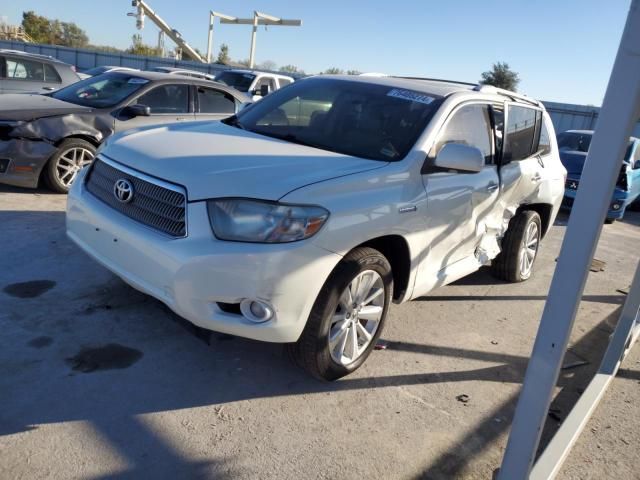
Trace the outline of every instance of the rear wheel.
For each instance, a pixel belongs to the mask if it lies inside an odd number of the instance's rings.
[[[527,210],[519,213],[511,220],[509,227],[502,241],[502,251],[492,263],[492,269],[495,276],[510,282],[521,282],[527,280],[533,272],[533,266],[538,253],[541,237],[541,220],[539,214],[534,211]]]
[[[80,170],[85,166],[89,165],[93,161],[96,150],[95,146],[83,139],[65,139],[60,145],[56,153],[53,154],[45,168],[45,178],[48,185],[52,190],[61,193],[67,193]]]
[[[391,267],[387,259],[379,251],[366,247],[354,249],[340,262],[323,287],[316,301],[304,330],[297,343],[286,345],[289,353],[296,363],[317,378],[325,380],[335,380],[354,371],[363,364],[373,348],[382,331],[392,296],[393,286]]]
[[[612,224],[616,222],[616,219],[614,218],[606,218],[604,223],[607,224]]]

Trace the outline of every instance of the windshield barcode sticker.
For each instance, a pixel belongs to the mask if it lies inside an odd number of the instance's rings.
[[[386,94],[389,96],[405,100],[417,102],[425,104],[429,104],[433,102],[434,98],[422,93],[408,90],[400,89],[392,89]]]

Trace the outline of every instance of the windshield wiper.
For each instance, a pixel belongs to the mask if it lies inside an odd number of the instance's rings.
[[[226,124],[243,130],[247,130],[247,128],[239,122],[237,115],[234,115],[226,119],[221,120],[221,122]]]

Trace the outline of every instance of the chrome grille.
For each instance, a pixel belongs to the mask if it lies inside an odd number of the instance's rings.
[[[87,190],[97,198],[119,212],[145,225],[176,238],[186,236],[186,198],[185,194],[175,190],[153,183],[153,179],[145,180],[134,174],[117,168],[98,158],[93,163],[87,176],[85,186]],[[117,199],[114,193],[114,184],[121,179],[128,180],[133,187],[133,198],[128,203],[124,203]]]

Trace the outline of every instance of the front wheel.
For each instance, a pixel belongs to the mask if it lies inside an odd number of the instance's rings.
[[[324,285],[314,305],[304,330],[298,342],[286,346],[290,354],[297,364],[319,379],[334,380],[342,377],[354,371],[363,364],[373,348],[382,331],[392,297],[393,283],[391,267],[386,257],[376,250],[366,247],[353,250],[340,262]]]
[[[542,229],[540,216],[536,211],[526,210],[516,215],[511,221],[508,229],[502,241],[502,250],[492,263],[492,270],[495,276],[510,282],[521,282],[527,280],[532,275],[534,263],[539,249]]]
[[[67,193],[80,170],[84,167],[89,165],[93,161],[96,150],[95,146],[88,142],[82,139],[70,138],[62,142],[57,150],[52,156],[45,167],[45,178],[49,187],[54,191],[60,193]]]

